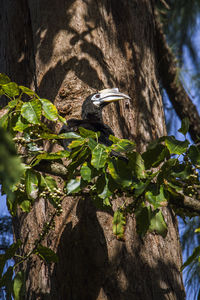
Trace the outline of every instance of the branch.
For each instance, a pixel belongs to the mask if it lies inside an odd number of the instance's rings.
[[[173,199],[171,198],[169,202],[172,206],[178,210],[182,209],[184,210],[186,215],[187,215],[187,212],[195,216],[200,215],[200,201],[197,199],[192,198],[188,196],[182,194],[182,198],[177,199]]]
[[[185,210],[186,214],[188,212],[193,215],[200,215],[200,200],[182,194],[182,197],[178,198],[171,198],[169,202],[170,206],[171,205],[178,210],[181,209]],[[59,176],[66,180],[66,177],[68,173],[67,168],[62,163],[46,161],[43,161],[39,163],[41,164],[36,165],[35,168],[38,171],[50,174],[55,176]],[[91,192],[90,194],[87,190],[81,191],[76,195],[87,196],[91,196]]]
[[[161,79],[162,83],[175,110],[177,114],[181,120],[186,117],[189,117],[190,125],[189,132],[194,142],[197,142],[200,136],[200,117],[196,108],[189,96],[187,94],[180,80],[179,81],[177,66],[175,57],[172,52],[167,43],[165,35],[164,35],[161,23],[159,22],[157,17],[156,26],[156,38],[158,45],[157,54],[158,52],[158,67],[159,75]]]
[[[160,1],[167,10],[171,9],[170,8],[169,4],[164,0],[160,0]]]
[[[62,163],[46,161],[41,161],[39,164],[34,167],[34,169],[36,169],[38,171],[50,174],[55,176],[59,176],[65,179],[66,179],[67,173],[67,169]]]

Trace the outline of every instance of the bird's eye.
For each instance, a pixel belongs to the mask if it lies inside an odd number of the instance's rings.
[[[95,98],[99,99],[97,98],[100,98],[100,94],[97,94],[96,93]]]

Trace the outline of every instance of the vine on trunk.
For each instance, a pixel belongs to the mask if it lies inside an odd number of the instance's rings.
[[[13,295],[15,299],[20,299],[20,295],[24,292],[24,272],[15,273],[16,267],[35,254],[48,263],[57,262],[58,258],[52,250],[42,245],[45,236],[53,229],[55,218],[62,213],[62,202],[67,195],[89,196],[99,209],[112,210],[112,201],[119,196],[124,196],[127,200],[113,212],[113,232],[117,238],[123,240],[126,226],[126,215],[134,213],[136,217],[137,231],[140,236],[144,237],[147,231],[154,232],[165,237],[167,233],[167,226],[162,212],[162,208],[170,205],[179,216],[191,216],[200,215],[200,182],[198,173],[200,168],[200,149],[198,144],[191,145],[186,138],[182,141],[177,140],[174,136],[164,136],[154,141],[149,145],[144,153],[138,153],[135,149],[135,142],[110,136],[113,143],[110,147],[98,143],[99,133],[81,128],[78,133],[73,132],[58,134],[52,133],[44,118],[51,122],[67,123],[58,113],[56,108],[49,100],[40,98],[35,92],[23,86],[19,86],[13,82],[4,74],[0,74],[0,96],[6,96],[9,100],[8,105],[3,109],[4,113],[0,120],[1,133],[3,137],[0,146],[0,182],[2,186],[2,192],[7,194],[7,205],[12,217],[16,214],[17,209],[21,209],[24,214],[28,214],[37,199],[43,199],[50,202],[54,209],[54,213],[49,217],[49,221],[43,224],[43,229],[31,250],[23,256],[16,255],[23,242],[18,240],[7,249],[5,253],[0,255],[0,286],[6,288],[8,295]],[[59,143],[64,139],[73,140],[68,146],[69,150],[48,153],[43,149],[44,140],[53,143]],[[179,131],[185,136],[189,128],[189,120],[185,118]],[[59,188],[55,180],[51,175],[61,176],[65,183],[63,189]],[[15,257],[15,264],[3,274],[6,261]],[[183,267],[187,265],[200,254],[198,246]],[[9,136],[5,131],[9,132],[16,145],[17,155]],[[12,173],[8,167],[8,160],[14,169]],[[112,156],[113,151],[120,154],[117,156]],[[66,159],[69,164],[62,164]],[[5,160],[5,152],[8,158]],[[11,151],[6,151],[7,147]],[[10,144],[9,148],[5,145]]]

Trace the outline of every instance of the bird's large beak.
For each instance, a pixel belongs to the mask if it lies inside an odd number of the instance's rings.
[[[110,89],[106,89],[99,91],[100,97],[99,99],[101,103],[108,103],[118,101],[120,100],[131,99],[129,96],[120,92],[119,92],[118,88],[114,88]]]

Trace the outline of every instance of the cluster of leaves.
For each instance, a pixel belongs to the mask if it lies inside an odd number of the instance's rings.
[[[0,134],[1,138],[0,143],[0,181],[2,185],[2,190],[7,194],[9,198],[13,198],[13,192],[12,194],[11,187],[13,187],[20,179],[21,174],[22,176],[23,170],[23,166],[21,163],[20,158],[17,154],[11,135],[10,135],[1,128],[0,129]]]
[[[54,105],[48,100],[39,98],[33,91],[23,86],[19,86],[13,82],[4,74],[0,74],[0,96],[5,95],[9,101],[0,120],[0,132],[1,136],[0,149],[0,182],[2,186],[2,192],[7,195],[7,205],[12,215],[15,215],[17,206],[20,206],[23,211],[27,213],[30,211],[34,201],[40,196],[44,198],[48,198],[54,206],[56,211],[50,222],[44,224],[43,230],[31,251],[22,257],[16,254],[21,245],[21,241],[18,241],[10,246],[4,254],[0,254],[0,287],[5,286],[7,296],[13,295],[14,299],[21,299],[21,295],[24,291],[24,276],[23,272],[16,272],[16,268],[34,253],[47,262],[56,262],[57,258],[54,252],[50,249],[41,245],[41,243],[45,236],[52,227],[55,215],[61,214],[61,205],[62,193],[57,186],[56,182],[51,176],[43,176],[33,170],[32,161],[36,155],[44,153],[43,148],[43,137],[40,137],[40,132],[50,133],[46,125],[42,121],[42,116],[51,121],[65,121],[58,113]],[[10,266],[2,276],[7,261],[14,257],[18,260],[14,266]],[[17,155],[16,149],[23,146],[23,156]],[[17,147],[13,144],[13,138],[17,144]]]
[[[165,237],[167,233],[167,228],[162,211],[164,206],[171,204],[175,208],[177,213],[183,215],[192,215],[191,210],[184,210],[183,200],[185,196],[199,199],[198,191],[200,184],[197,170],[200,168],[200,151],[198,145],[189,145],[188,140],[178,141],[172,136],[162,137],[149,145],[144,153],[140,154],[135,149],[135,142],[110,136],[113,145],[108,146],[98,143],[100,133],[90,131],[80,127],[79,133],[69,132],[56,135],[52,133],[45,119],[50,123],[59,121],[64,123],[66,122],[58,113],[55,106],[46,99],[42,99],[33,91],[10,81],[7,76],[0,74],[0,95],[4,95],[10,100],[0,121],[0,126],[11,134],[16,144],[23,163],[19,169],[16,179],[2,188],[7,195],[7,203],[11,214],[15,215],[17,207],[21,208],[24,213],[29,213],[36,199],[43,198],[50,202],[56,210],[49,222],[45,224],[42,232],[31,251],[22,257],[18,258],[16,264],[8,269],[1,279],[0,286],[6,286],[8,291],[12,292],[16,299],[22,291],[24,277],[22,273],[16,273],[11,285],[10,280],[16,267],[29,258],[32,254],[36,254],[47,262],[54,262],[58,259],[51,249],[40,245],[46,235],[53,226],[55,216],[62,213],[62,200],[66,194],[89,196],[99,209],[107,209],[112,210],[113,201],[118,197],[125,199],[114,213],[113,222],[113,231],[118,239],[124,239],[124,234],[127,214],[135,212],[138,234],[142,237],[149,231],[157,233]],[[63,190],[59,188],[54,178],[48,175],[42,175],[39,171],[41,162],[51,163],[55,160],[62,163],[63,158],[69,161],[66,168],[67,174],[64,179],[65,183]],[[69,140],[68,150],[51,153],[47,153],[43,148],[44,141],[57,142],[61,140]],[[0,270],[2,275],[7,258],[16,257],[16,252],[21,245],[19,240],[9,248],[4,255],[0,255]],[[185,136],[189,127],[189,122],[185,119],[182,123],[181,131]]]

